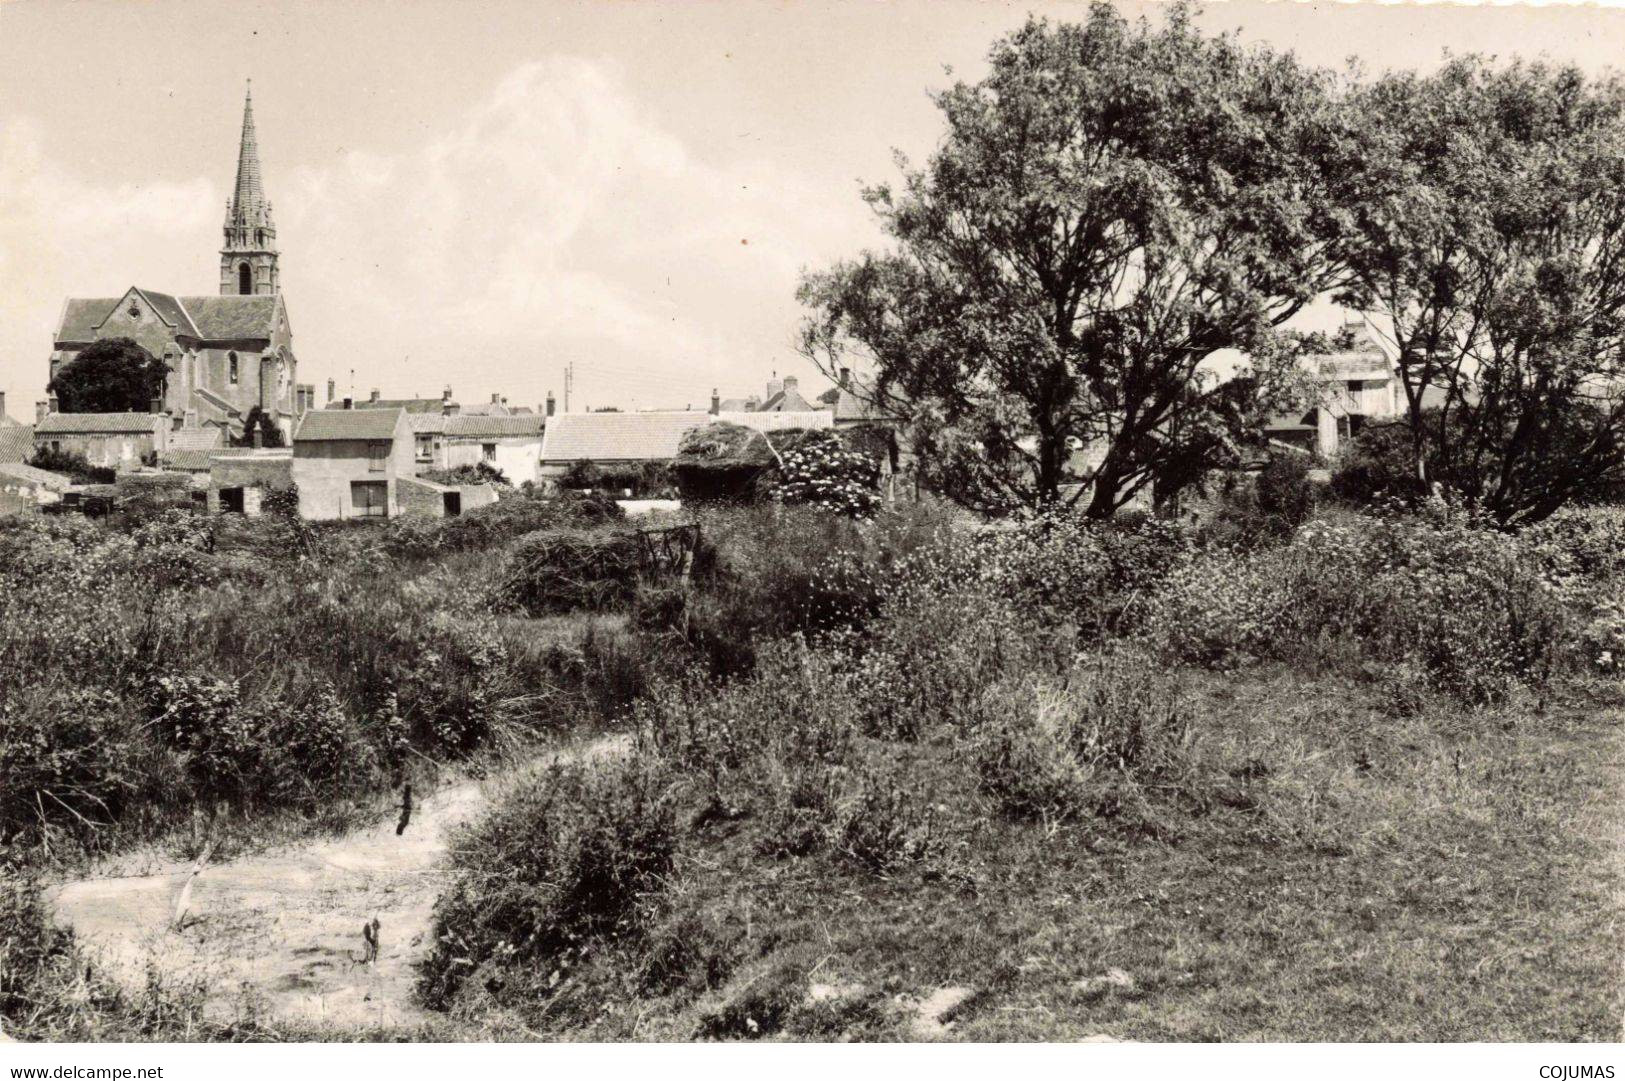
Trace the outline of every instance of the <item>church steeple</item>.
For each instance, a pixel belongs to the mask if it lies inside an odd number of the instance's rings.
[[[265,196],[261,175],[250,83],[245,102],[235,189],[232,199],[228,201],[224,227],[224,245],[221,252],[221,294],[270,295],[279,292],[276,235],[270,202]]]

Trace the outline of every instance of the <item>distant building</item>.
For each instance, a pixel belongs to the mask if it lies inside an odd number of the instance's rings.
[[[59,502],[66,491],[72,486],[71,479],[65,476],[18,463],[0,462],[0,513],[30,509]]]
[[[309,519],[344,519],[356,517],[392,517],[400,512],[398,484],[402,478],[410,479],[416,471],[413,439],[404,408],[355,410],[317,410],[306,414],[293,440],[292,479],[299,489],[300,516]]]
[[[767,432],[795,429],[821,429],[834,427],[833,414],[826,409],[798,413],[669,411],[622,413],[569,413],[548,417],[541,448],[540,473],[545,479],[560,476],[576,461],[587,460],[602,468],[637,468],[648,462],[668,461],[675,457],[684,434],[690,429],[721,420]]]
[[[547,418],[532,413],[524,415],[490,416],[462,415],[445,418],[444,432],[446,468],[454,469],[483,463],[499,470],[512,485],[541,480],[539,469],[544,427]]]
[[[240,434],[247,414],[257,406],[288,434],[311,387],[301,393],[286,306],[280,292],[276,230],[262,184],[251,98],[245,104],[235,190],[226,210],[218,295],[180,296],[132,286],[119,297],[69,298],[64,304],[53,339],[48,371],[52,378],[90,344],[107,338],[130,337],[164,362],[168,371],[164,393],[157,406],[171,428],[215,427],[230,434]]]
[[[125,470],[137,468],[143,461],[162,456],[168,451],[169,419],[161,414],[139,413],[92,413],[70,414],[51,413],[40,418],[33,430],[35,449],[43,448],[81,455],[93,466]]]
[[[1360,323],[1346,325],[1340,335],[1348,349],[1305,357],[1302,362],[1314,378],[1314,396],[1304,412],[1274,417],[1266,426],[1267,438],[1331,459],[1370,423],[1400,416],[1404,406],[1403,392],[1393,363]]]

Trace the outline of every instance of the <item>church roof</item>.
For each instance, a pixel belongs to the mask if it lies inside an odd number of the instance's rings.
[[[397,426],[403,415],[403,410],[367,409],[363,410],[313,411],[307,412],[295,436],[295,442],[362,440],[393,440]]]
[[[218,295],[177,297],[145,289],[136,289],[166,323],[174,328],[176,334],[211,340],[269,339],[277,325],[280,297],[275,295]],[[69,298],[65,303],[55,339],[56,343],[96,341],[99,336],[97,331],[124,297],[108,298]]]

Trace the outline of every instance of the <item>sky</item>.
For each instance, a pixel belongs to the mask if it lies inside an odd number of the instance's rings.
[[[251,78],[263,174],[278,226],[282,279],[302,382],[363,394],[435,396],[448,383],[460,400],[538,404],[575,369],[571,407],[704,408],[714,387],[726,398],[758,392],[775,372],[817,392],[827,384],[796,351],[799,275],[885,243],[859,193],[864,183],[896,179],[895,150],[921,161],[942,134],[929,91],[981,74],[989,44],[1029,15],[1083,19],[1084,4],[901,0],[897,2],[458,0],[215,3],[208,0],[11,0],[0,4],[0,385],[12,416],[26,420],[43,392],[52,333],[66,296],[119,296],[130,284],[181,295],[217,292],[222,217],[234,179],[245,83]],[[1330,66],[1357,56],[1368,70],[1436,66],[1446,51],[1550,56],[1597,72],[1625,55],[1625,10],[1236,2],[1208,4],[1201,21]],[[1333,327],[1342,313],[1319,304],[1302,325]],[[1159,6],[1122,3],[1131,15]]]

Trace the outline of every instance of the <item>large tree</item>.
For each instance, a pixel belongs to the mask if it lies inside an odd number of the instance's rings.
[[[1107,4],[1096,4],[1082,26],[1034,20],[992,47],[988,76],[935,95],[948,131],[923,170],[901,161],[902,187],[876,186],[864,192],[896,246],[805,276],[799,298],[815,311],[804,328],[803,349],[830,372],[848,362],[847,353],[867,354],[880,394],[904,403],[921,461],[963,502],[991,511],[1056,500],[1074,447],[1090,449],[1079,493],[1092,516],[1107,517],[1145,486],[1225,456],[1237,436],[1284,402],[1296,365],[1276,328],[1341,279],[1328,249],[1340,226],[1350,141],[1327,73],[1306,69],[1289,56],[1197,30],[1190,6],[1175,5],[1160,26],[1126,20]],[[1215,352],[1240,349],[1252,358],[1247,380],[1227,383],[1211,364]]]
[[[59,370],[46,389],[58,399],[58,408],[65,413],[148,412],[153,400],[162,398],[167,373],[164,363],[130,338],[108,338],[92,343]]]
[[[1473,56],[1455,58],[1433,75],[1393,74],[1359,90],[1351,103],[1364,128],[1356,220],[1339,245],[1352,277],[1344,299],[1368,311],[1390,336],[1403,389],[1412,466],[1417,482],[1443,484],[1508,526],[1540,520],[1565,503],[1616,489],[1625,470],[1625,369],[1625,95],[1616,81],[1589,82],[1577,70],[1540,63],[1499,65]]]

